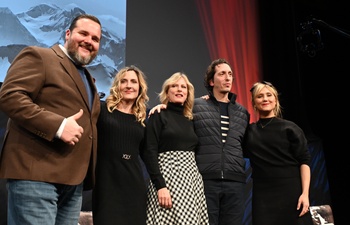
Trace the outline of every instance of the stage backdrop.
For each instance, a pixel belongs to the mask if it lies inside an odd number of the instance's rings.
[[[66,30],[70,24],[71,20],[77,15],[86,13],[95,15],[100,19],[102,26],[102,38],[99,53],[93,62],[87,67],[96,81],[96,85],[99,92],[109,93],[109,89],[112,80],[119,69],[125,65],[126,12],[126,0],[107,0],[102,3],[94,0],[77,1],[79,0],[48,0],[44,1],[40,0],[0,0],[0,25],[1,29],[0,36],[0,81],[3,81],[7,70],[11,62],[21,49],[29,45],[33,45],[49,47],[55,44],[63,44]]]
[[[256,37],[252,37],[252,33],[257,34],[255,21],[252,17],[255,13],[243,13],[237,6],[233,5],[234,1],[227,1],[225,12],[234,9],[242,13],[225,13],[238,16],[226,22],[224,17],[214,17],[220,9],[214,0],[210,3],[217,7],[211,7],[200,1],[179,0],[175,1],[148,1],[128,0],[128,8],[133,9],[133,13],[128,16],[128,35],[128,49],[127,64],[137,64],[148,76],[148,81],[150,86],[151,106],[157,102],[156,95],[166,77],[179,70],[188,73],[196,88],[196,95],[200,96],[206,92],[203,88],[203,77],[206,67],[213,58],[224,57],[230,61],[237,73],[236,82],[233,91],[238,93],[238,100],[252,112],[247,94],[251,84],[260,78],[259,46],[251,45],[258,42]],[[103,28],[103,37],[99,54],[89,68],[96,80],[96,84],[99,91],[107,93],[112,80],[117,70],[125,65],[126,33],[126,1],[115,1],[109,0],[102,4],[92,0],[81,1],[63,0],[59,1],[47,0],[42,4],[36,0],[1,0],[0,5],[0,25],[1,29],[0,38],[0,81],[2,81],[12,60],[22,48],[28,45],[50,46],[57,43],[63,43],[64,37],[64,32],[67,28],[72,17],[79,13],[86,13],[93,14],[100,18]],[[310,194],[310,200],[312,205],[326,204],[330,203],[329,191],[324,160],[322,142],[318,140],[309,140],[309,147],[313,160],[311,167],[312,171],[312,180]],[[251,189],[252,181],[250,177],[251,169],[247,158],[247,184],[244,225],[251,225]],[[211,33],[213,27],[219,28],[218,24],[227,27],[231,38],[226,39],[225,33]],[[3,183],[0,183],[0,199],[1,207],[6,207],[6,201]],[[90,210],[90,193],[85,194],[84,210]],[[256,9],[255,1],[246,1],[245,3],[250,5],[244,9]],[[5,218],[6,209],[0,208],[0,219]],[[144,9],[150,4],[157,13]],[[0,121],[4,122],[0,128],[4,131],[5,117],[1,116]],[[249,64],[240,63],[240,59],[250,59]],[[171,24],[168,19],[176,18],[177,24]],[[230,45],[232,38],[236,38],[235,45]],[[160,22],[166,21],[168,26],[163,26]],[[237,18],[241,18],[242,25],[238,24]],[[243,25],[248,20],[250,26]],[[249,33],[250,38],[243,36]],[[238,32],[238,28],[244,29]],[[240,33],[242,36],[234,36]],[[246,40],[251,42],[242,42]]]

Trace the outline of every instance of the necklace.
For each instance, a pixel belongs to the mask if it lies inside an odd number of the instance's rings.
[[[260,128],[264,128],[268,125],[273,121],[274,117],[272,117],[266,124],[262,124],[261,120],[259,120],[259,125],[262,127]]]

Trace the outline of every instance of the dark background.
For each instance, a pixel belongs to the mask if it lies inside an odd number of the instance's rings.
[[[345,98],[348,88],[347,77],[350,73],[349,65],[350,61],[349,53],[350,47],[350,15],[344,1],[306,1],[291,1],[287,2],[281,1],[265,1],[260,3],[261,33],[264,74],[264,78],[276,84],[281,92],[281,103],[284,107],[284,117],[298,123],[305,131],[310,141],[320,139],[323,144],[333,209],[335,224],[350,224],[347,220],[347,210],[342,206],[350,199],[345,183],[349,176],[346,156],[348,147],[347,134],[348,123],[346,108],[347,103]],[[309,17],[324,21],[328,26],[313,24],[313,28],[320,30],[323,48],[317,51],[313,57],[301,51],[297,38],[303,30],[299,24],[306,22]],[[317,38],[313,37],[310,42],[317,43]],[[347,35],[343,35],[339,30],[345,31]]]
[[[133,64],[141,68],[146,75],[148,83],[150,100],[149,105],[152,106],[159,103],[157,95],[161,90],[162,84],[166,78],[170,77],[174,72],[181,71],[188,75],[195,86],[195,96],[203,96],[206,92],[203,84],[204,72],[211,61],[207,47],[194,0],[168,0],[164,1],[160,0],[145,1],[127,0],[126,53],[126,65]]]
[[[317,0],[290,1],[271,0],[267,1],[259,1],[259,16],[261,35],[261,43],[263,74],[264,79],[273,83],[280,92],[281,103],[284,108],[284,118],[294,121],[303,128],[309,140],[322,143],[326,164],[335,222],[338,225],[346,224],[346,208],[342,207],[348,197],[344,183],[349,176],[347,168],[346,152],[348,148],[346,139],[348,126],[346,92],[349,86],[346,80],[350,73],[349,62],[350,38],[342,33],[339,29],[349,35],[350,25],[350,14],[345,1]],[[200,96],[206,93],[202,81],[205,70],[211,61],[195,4],[194,0],[155,0],[149,1],[127,0],[126,65],[134,64],[140,67],[146,74],[148,78],[150,102],[151,107],[159,102],[155,94],[160,91],[162,82],[173,73],[177,71],[182,71],[188,74],[196,89],[196,96]],[[309,31],[302,28],[301,24],[312,20],[312,18],[325,22],[326,26],[311,22],[311,29],[320,32],[319,36],[309,35]],[[320,41],[322,48],[315,48],[315,55],[301,50],[303,44],[318,46]],[[302,42],[297,39],[302,36]]]

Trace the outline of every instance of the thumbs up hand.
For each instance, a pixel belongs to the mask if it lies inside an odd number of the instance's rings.
[[[71,145],[75,145],[80,139],[84,131],[82,127],[77,123],[77,120],[83,115],[83,111],[81,108],[80,111],[77,113],[67,118],[65,126],[62,133],[61,138],[64,142]]]

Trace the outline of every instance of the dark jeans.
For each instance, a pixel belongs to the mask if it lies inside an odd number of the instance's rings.
[[[210,225],[241,225],[243,219],[245,208],[245,183],[238,182],[226,180],[204,180],[204,187],[208,210],[209,218]]]

